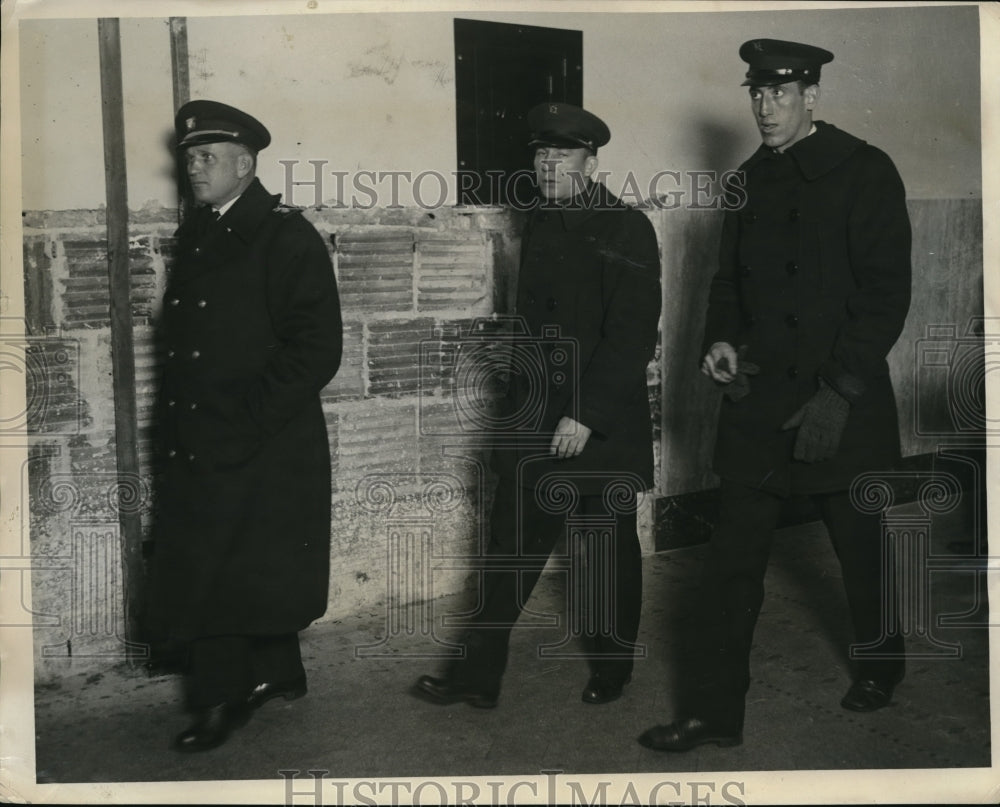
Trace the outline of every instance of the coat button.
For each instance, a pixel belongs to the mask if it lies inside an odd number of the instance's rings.
[[[747,265],[740,265],[739,272],[740,276],[745,278],[750,276],[751,272],[751,268]]]
[[[167,453],[169,458],[174,458],[177,454],[176,450],[170,449]]]
[[[793,314],[789,314],[785,319],[787,326],[793,328],[797,327],[799,321],[797,316]]]
[[[200,247],[196,247],[193,251],[196,255],[201,253],[201,249]]]
[[[173,358],[175,355],[175,351],[173,350],[168,350],[167,355],[168,358]]]
[[[526,296],[526,301],[528,304],[532,304],[535,302],[535,298],[531,295],[530,294]]]
[[[797,367],[793,365],[788,368],[787,373],[790,379],[795,379],[798,375],[798,371]]]
[[[188,460],[190,461],[194,461],[195,459],[195,454],[191,453],[188,456]]]
[[[200,308],[205,308],[207,304],[207,302],[203,299],[198,301],[197,306]]]
[[[168,401],[168,405],[169,407],[173,407],[176,405],[176,401],[171,399],[171,400]]]
[[[546,302],[546,307],[548,311],[554,311],[557,306],[557,300],[553,297],[549,297]]]
[[[748,211],[746,215],[746,220],[750,223],[755,223],[757,220],[757,214],[752,211]]]
[[[173,298],[169,301],[171,306],[175,306],[179,305],[180,301],[179,298],[174,297],[176,298]]]
[[[792,208],[789,213],[789,220],[792,222],[798,221],[800,216],[798,209]]]
[[[196,402],[192,402],[190,405],[190,410],[196,410],[198,406]]]
[[[196,350],[193,350],[191,354],[191,358],[193,359],[197,359],[201,356],[200,351]]]
[[[793,275],[797,272],[799,268],[797,263],[793,261],[788,261],[786,264],[786,271],[789,275]]]

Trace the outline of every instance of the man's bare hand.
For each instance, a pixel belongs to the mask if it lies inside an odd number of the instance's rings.
[[[591,429],[569,417],[563,416],[556,427],[550,447],[550,453],[561,459],[576,456],[582,452],[591,434]]]
[[[700,370],[715,381],[724,384],[731,383],[736,377],[738,366],[737,352],[728,342],[718,342],[713,344],[703,359]]]

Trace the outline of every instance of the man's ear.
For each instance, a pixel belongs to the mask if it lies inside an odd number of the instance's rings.
[[[591,155],[586,158],[583,169],[583,173],[585,177],[590,178],[595,172],[598,166],[598,159],[596,155]]]
[[[245,178],[253,169],[253,159],[250,154],[244,151],[241,151],[237,158],[236,164],[237,172],[237,176],[241,179]]]
[[[818,84],[808,85],[803,91],[803,95],[805,100],[805,107],[808,111],[812,112],[819,101],[820,95],[820,88]]]

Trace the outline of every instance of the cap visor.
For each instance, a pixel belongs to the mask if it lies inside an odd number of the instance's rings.
[[[582,148],[594,150],[592,143],[570,136],[563,135],[559,136],[539,136],[530,140],[528,144],[531,147],[542,146],[546,146],[558,148]]]

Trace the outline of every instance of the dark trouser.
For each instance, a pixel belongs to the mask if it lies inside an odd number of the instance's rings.
[[[252,689],[260,683],[284,683],[304,674],[297,633],[268,636],[229,635],[200,638],[191,642],[191,673],[189,681],[189,701],[192,709],[204,709],[223,703],[237,704],[245,702]]]
[[[784,500],[779,496],[732,482],[722,480],[720,520],[712,536],[702,582],[702,684],[693,711],[736,728],[742,727],[746,693],[750,682],[749,660],[753,635],[764,594],[763,584],[773,535]],[[893,659],[859,660],[858,673],[861,678],[889,678],[902,670],[904,645],[897,623],[886,627],[887,612],[895,620],[897,609],[884,607],[882,574],[884,553],[879,514],[861,513],[853,507],[848,491],[813,495],[839,559],[852,619],[856,645],[868,645]]]
[[[533,489],[519,489],[510,479],[501,478],[491,516],[491,537],[480,605],[473,619],[474,625],[465,635],[467,658],[452,667],[450,674],[488,686],[498,686],[506,665],[510,632],[529,597],[557,540],[569,530],[580,536],[579,547],[569,546],[570,553],[579,548],[586,557],[572,561],[569,595],[574,604],[567,609],[567,633],[580,635],[591,670],[614,683],[624,682],[631,674],[642,601],[642,571],[635,503],[610,513],[601,496],[581,496],[573,513],[544,511],[536,502]]]

